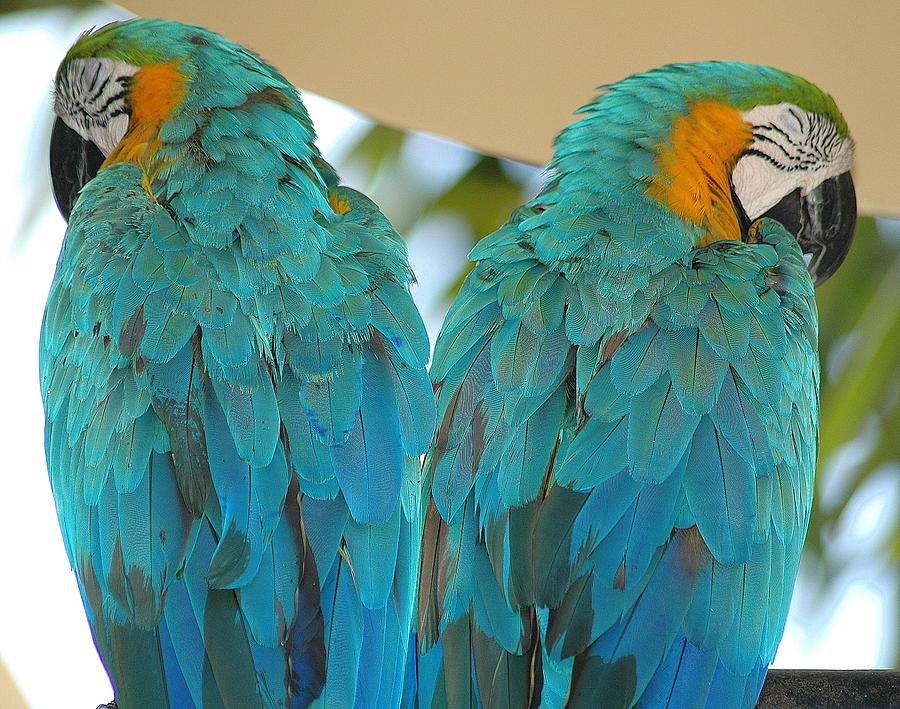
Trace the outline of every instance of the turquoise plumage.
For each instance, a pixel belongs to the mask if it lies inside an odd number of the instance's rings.
[[[257,56],[202,28],[138,19],[109,26],[81,38],[63,62],[57,80],[54,186],[69,225],[48,301],[41,337],[41,382],[46,412],[47,461],[60,524],[95,639],[121,706],[396,707],[407,688],[421,526],[418,461],[434,431],[434,399],[425,368],[430,345],[408,289],[413,279],[403,242],[373,202],[345,186],[318,153],[308,115],[293,86]]]
[[[559,135],[547,187],[470,253],[476,264],[451,308],[436,345],[431,374],[437,394],[438,430],[424,467],[432,498],[424,531],[419,608],[421,706],[584,707],[753,707],[782,633],[811,508],[818,421],[817,317],[813,284],[827,277],[845,255],[855,218],[849,176],[847,128],[830,98],[802,80],[776,70],[740,64],[708,63],[667,67],[614,84],[582,111],[583,117]],[[775,206],[800,177],[775,178],[765,170],[785,172],[804,136],[821,157],[801,165],[803,197],[840,182],[819,227],[831,230],[823,242],[810,218],[796,234]],[[796,124],[784,129],[779,160],[767,158],[765,139],[793,113]],[[827,259],[810,244],[827,245]],[[809,276],[804,252],[813,253]]]

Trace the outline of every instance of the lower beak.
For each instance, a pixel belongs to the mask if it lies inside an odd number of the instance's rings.
[[[801,198],[801,222],[797,239],[805,255],[810,257],[807,267],[815,285],[819,286],[833,274],[841,264],[849,251],[856,225],[857,209],[854,186],[849,171],[825,181]]]
[[[57,118],[52,132],[50,148],[50,168],[55,201],[64,218],[68,221],[81,188],[96,175],[105,158],[99,148],[91,142],[86,140],[64,123],[61,119]]]

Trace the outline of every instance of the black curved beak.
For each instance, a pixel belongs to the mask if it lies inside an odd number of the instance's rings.
[[[857,211],[855,191],[850,173],[847,172],[825,181],[805,195],[801,195],[799,190],[795,190],[763,215],[778,221],[794,234],[808,260],[807,267],[815,286],[821,285],[836,271],[848,253],[855,230]]]
[[[105,158],[99,148],[93,143],[84,139],[57,117],[52,131],[50,147],[50,168],[54,197],[58,208],[64,218],[68,221],[80,191],[86,183],[95,177]]]

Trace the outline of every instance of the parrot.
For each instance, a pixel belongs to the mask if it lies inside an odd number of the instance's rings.
[[[53,126],[49,156],[53,192],[67,227],[44,315],[40,339],[40,380],[45,416],[45,449],[55,509],[97,650],[109,675],[118,707],[397,707],[415,685],[415,602],[422,523],[420,461],[434,436],[435,404],[427,369],[430,341],[409,289],[414,280],[404,242],[374,202],[345,185],[317,149],[311,120],[296,88],[260,56],[206,29],[165,20],[133,18],[82,35],[64,57],[55,78]]]
[[[854,144],[834,98],[795,74],[746,63],[709,61],[664,66],[603,87],[556,138],[543,189],[469,253],[474,264],[450,308],[435,344],[430,374],[437,397],[437,432],[424,464],[423,485],[427,488],[418,605],[418,689],[422,707],[753,708],[783,632],[810,515],[818,440],[818,324],[814,290],[839,267],[850,246],[857,218],[852,174]]]

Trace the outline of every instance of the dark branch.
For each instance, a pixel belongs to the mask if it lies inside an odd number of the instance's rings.
[[[855,708],[900,709],[900,671],[890,670],[770,670],[756,709],[844,709]]]

